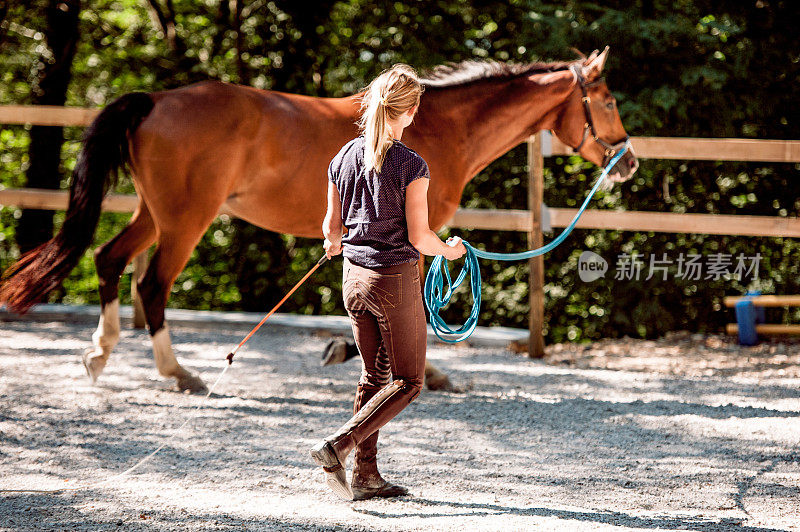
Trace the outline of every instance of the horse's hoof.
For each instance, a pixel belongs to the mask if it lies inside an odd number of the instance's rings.
[[[434,375],[430,376],[425,379],[426,388],[432,391],[442,391],[458,393],[461,392],[461,389],[453,385],[447,376],[443,374]]]
[[[325,366],[343,363],[345,361],[347,353],[347,345],[345,341],[340,339],[334,339],[329,342],[324,351],[322,356],[321,365]]]
[[[333,338],[327,345],[323,353],[322,358],[321,365],[324,366],[339,364],[356,357],[360,356],[357,346],[354,342],[345,340],[340,338]]]
[[[197,393],[206,393],[208,390],[201,378],[197,375],[186,372],[185,374],[178,377],[176,377],[177,385],[178,390],[182,392]]]
[[[90,356],[95,354],[95,349],[91,348],[84,352],[82,356],[82,361],[88,376],[93,385],[102,373],[107,361],[103,356]]]

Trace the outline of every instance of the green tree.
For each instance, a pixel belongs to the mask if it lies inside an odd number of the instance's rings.
[[[81,4],[77,1],[67,1],[51,0],[45,9],[47,25],[45,33],[45,44],[42,48],[37,77],[32,99],[34,104],[61,106],[65,103],[67,88],[71,78],[71,68],[78,38],[78,20]],[[26,186],[34,188],[58,189],[60,182],[61,150],[63,142],[63,128],[56,126],[33,126],[30,131],[29,157],[30,163],[26,175]],[[50,239],[53,233],[53,211],[29,209],[23,211],[17,227],[16,239],[21,251],[24,252],[34,248]]]
[[[797,105],[800,54],[794,32],[799,12],[794,2],[685,1],[573,2],[451,0],[384,2],[361,0],[319,2],[310,10],[301,2],[248,0],[196,2],[185,0],[92,0],[84,3],[67,105],[100,106],[131,90],[156,91],[210,78],[320,96],[339,96],[356,92],[385,67],[400,60],[424,69],[444,62],[478,58],[505,61],[563,60],[575,57],[573,47],[585,52],[611,45],[605,76],[618,101],[624,124],[631,135],[766,138],[793,139],[800,133]],[[582,249],[592,249],[612,262],[619,253],[662,254],[727,252],[762,255],[761,282],[751,286],[768,292],[798,293],[798,249],[794,240],[610,231],[576,231],[566,244],[545,257],[548,341],[577,340],[620,335],[655,336],[673,328],[713,331],[730,318],[719,309],[722,296],[747,288],[728,281],[621,282],[609,279],[587,284],[576,280],[577,257]],[[264,310],[298,280],[321,253],[320,242],[275,235],[224,217],[213,224],[174,287],[170,305],[197,308]],[[797,165],[644,160],[635,180],[597,199],[600,207],[658,211],[797,216]],[[14,2],[0,13],[0,103],[29,103],[46,23],[41,13]],[[484,261],[484,308],[480,323],[525,327],[527,322],[527,265]],[[476,176],[464,192],[462,206],[485,208],[525,208],[526,150],[520,146]],[[545,202],[552,206],[576,206],[597,170],[576,157],[558,157],[547,160]],[[342,313],[339,272],[332,265],[318,272],[284,308],[296,312]],[[0,136],[0,184],[19,187],[28,164],[29,131],[21,127],[3,127]],[[92,261],[88,255],[66,283],[65,301],[97,301]],[[456,231],[475,243],[497,251],[519,251],[528,247],[523,234],[482,231]],[[19,253],[15,243],[18,211],[5,208],[0,214],[0,266],[8,266]],[[66,128],[62,167],[70,171],[79,146],[79,128]],[[121,228],[126,216],[104,215],[97,237],[99,243]],[[468,307],[457,303],[445,313],[449,320],[462,319]],[[798,319],[783,312],[774,319]],[[132,192],[130,182],[119,190]]]

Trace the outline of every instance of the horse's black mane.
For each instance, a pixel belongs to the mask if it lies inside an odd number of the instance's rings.
[[[554,72],[568,69],[575,62],[527,63],[507,63],[490,60],[468,60],[457,63],[451,63],[444,65],[440,65],[425,73],[419,79],[426,88],[443,88],[464,85],[487,79],[507,79],[529,74]]]

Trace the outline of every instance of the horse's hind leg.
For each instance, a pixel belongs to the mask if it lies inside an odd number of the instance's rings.
[[[98,275],[101,304],[101,315],[97,329],[92,336],[94,347],[83,355],[83,361],[90,379],[94,382],[102,372],[111,352],[118,342],[120,333],[119,306],[118,290],[120,277],[128,263],[137,255],[145,250],[155,241],[156,233],[152,217],[145,204],[141,201],[128,224],[119,234],[96,250],[94,256]]]
[[[196,231],[188,227],[179,230],[160,234],[157,248],[144,275],[137,285],[145,311],[145,315],[152,340],[154,356],[157,368],[161,375],[176,378],[179,390],[198,392],[207,390],[200,378],[183,368],[178,362],[174,354],[167,325],[164,316],[165,308],[170,290],[176,278],[187,262],[194,248],[199,241],[205,227],[210,223],[210,219],[202,227],[198,226]]]

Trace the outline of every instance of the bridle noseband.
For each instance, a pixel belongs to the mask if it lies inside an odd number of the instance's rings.
[[[571,69],[575,75],[582,93],[581,99],[584,109],[586,119],[583,136],[579,145],[573,148],[575,153],[579,153],[582,147],[591,134],[593,140],[599,144],[604,148],[604,158],[602,166],[605,167],[610,159],[629,142],[629,136],[627,135],[620,141],[612,145],[599,137],[596,131],[593,120],[590,107],[590,98],[588,95],[587,89],[604,82],[604,78],[599,78],[591,82],[587,83],[581,72],[580,66],[572,64]]]

